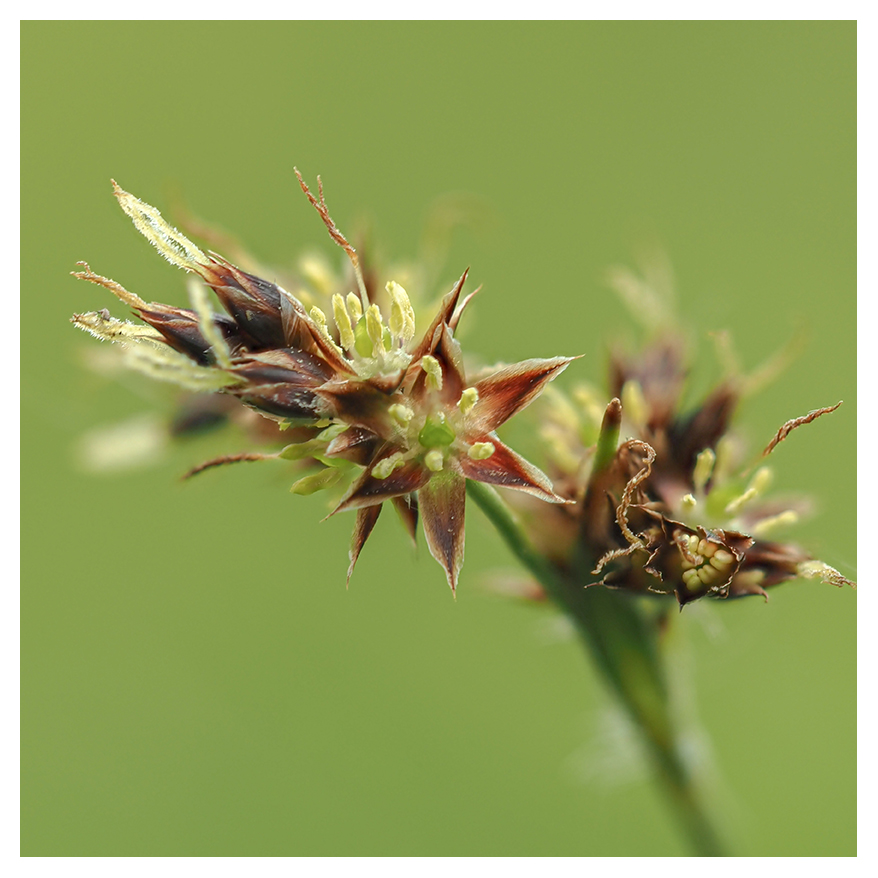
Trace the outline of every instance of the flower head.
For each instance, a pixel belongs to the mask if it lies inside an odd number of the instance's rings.
[[[725,378],[692,409],[685,409],[682,402],[686,376],[685,343],[679,336],[667,332],[659,335],[637,355],[613,354],[609,367],[611,403],[602,408],[598,391],[583,388],[570,399],[554,392],[543,424],[544,438],[553,458],[551,471],[558,492],[576,503],[533,518],[542,550],[563,567],[582,557],[592,558],[594,578],[588,582],[632,591],[674,595],[680,606],[703,597],[726,598],[757,594],[767,598],[766,588],[795,578],[817,578],[836,585],[853,584],[846,577],[793,544],[773,539],[796,523],[807,505],[799,499],[774,499],[768,494],[773,472],[765,460],[792,431],[837,409],[842,403],[812,411],[785,423],[756,459],[742,458],[740,446],[730,430],[732,416],[748,382],[734,376]]]
[[[320,185],[316,197],[299,176],[301,187],[353,265],[358,291],[333,295],[325,310],[306,306],[280,286],[244,271],[214,253],[207,254],[166,222],[157,210],[113,184],[116,197],[137,228],[167,260],[204,282],[215,294],[226,313],[214,313],[202,285],[191,286],[191,309],[149,302],[84,266],[75,276],[105,286],[142,318],[143,325],[118,320],[101,311],[75,315],[72,322],[97,337],[121,344],[132,366],[185,387],[229,395],[285,428],[296,427],[300,439],[275,455],[243,454],[211,461],[196,470],[231,461],[271,458],[311,460],[319,469],[296,482],[292,491],[304,494],[332,486],[361,467],[332,513],[356,509],[348,578],[386,500],[393,503],[413,537],[420,517],[431,553],[440,562],[454,591],[463,559],[466,479],[470,479],[522,491],[551,503],[567,502],[553,491],[549,478],[505,445],[495,431],[539,395],[548,382],[566,368],[572,358],[535,359],[499,368],[473,382],[467,379],[455,330],[472,295],[462,297],[467,271],[460,277],[425,330],[418,332],[415,312],[405,288],[390,280],[385,286],[382,307],[370,298],[356,251],[331,220]]]

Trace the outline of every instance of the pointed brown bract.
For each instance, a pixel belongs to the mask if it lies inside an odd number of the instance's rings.
[[[284,335],[280,309],[281,305],[281,291],[276,285],[246,273],[229,263],[214,255],[210,264],[198,272],[214,291],[223,306],[240,329],[248,337],[250,350],[261,350],[282,347],[284,343]]]
[[[430,472],[416,462],[408,462],[396,469],[386,478],[380,479],[373,477],[374,463],[359,477],[339,503],[332,514],[365,506],[374,505],[393,498],[406,495],[419,490],[430,480]],[[382,461],[388,458],[382,457]]]
[[[464,559],[465,479],[454,472],[447,472],[433,477],[419,492],[419,503],[427,544],[432,555],[445,569],[452,592],[456,591],[458,576]]]
[[[349,552],[350,563],[347,574],[347,583],[349,584],[353,571],[362,548],[377,522],[382,506],[378,505],[364,507],[357,510],[356,519]]]
[[[410,494],[391,498],[403,525],[415,546],[417,545],[417,529],[419,517],[419,506],[416,494]]]
[[[379,436],[364,428],[356,426],[352,426],[330,441],[325,452],[328,457],[344,459],[361,466],[366,466],[373,460],[378,449],[383,443]]]
[[[542,391],[547,383],[561,373],[574,358],[561,358],[527,360],[501,369],[476,384],[478,399],[473,410],[473,417],[477,428],[487,433],[495,430],[536,398]]]
[[[502,443],[495,435],[490,435],[489,440],[494,447],[494,452],[486,459],[473,459],[468,456],[462,456],[459,461],[460,470],[468,479],[494,485],[523,491],[550,503],[566,503],[570,502],[554,493],[550,479],[546,475]]]
[[[412,361],[403,379],[403,388],[408,390],[417,378],[422,374],[421,361],[424,356],[432,354],[441,337],[437,331],[447,324],[453,315],[469,270],[466,269],[450,292],[444,297],[438,313],[423,336],[421,341],[412,352]]]

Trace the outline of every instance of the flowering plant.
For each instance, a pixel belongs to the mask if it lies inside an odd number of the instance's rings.
[[[797,521],[797,505],[766,499],[771,470],[741,456],[729,427],[746,382],[729,375],[692,410],[681,404],[687,368],[684,341],[669,332],[658,333],[637,355],[613,355],[607,395],[591,389],[551,394],[540,419],[548,475],[504,444],[496,430],[535,401],[574,358],[560,355],[473,372],[467,367],[455,332],[475,293],[463,294],[469,271],[463,272],[423,330],[406,288],[391,278],[382,286],[364,271],[359,254],[331,219],[320,182],[315,196],[299,174],[300,185],[335,242],[347,253],[352,277],[316,282],[324,307],[202,249],[164,220],[159,211],[113,184],[120,206],[161,255],[190,274],[190,309],[149,302],[83,264],[74,276],[103,286],[134,311],[142,324],[114,318],[106,310],[73,315],[72,323],[98,338],[116,343],[129,367],[200,394],[219,394],[267,420],[280,449],[223,456],[197,466],[188,475],[240,461],[281,460],[310,469],[293,484],[293,493],[340,492],[331,513],[356,512],[349,554],[348,580],[386,500],[392,503],[413,540],[421,521],[428,546],[456,592],[463,558],[466,494],[479,505],[535,581],[528,596],[552,599],[575,624],[584,643],[641,732],[696,850],[715,854],[721,847],[678,746],[660,645],[662,613],[656,614],[643,602],[675,600],[680,607],[704,597],[724,599],[767,594],[766,588],[800,577],[853,585],[845,576],[794,545],[769,538]],[[765,448],[763,458],[797,428],[835,410],[840,403],[785,422]],[[214,293],[225,313],[212,310],[207,289]],[[512,489],[502,499],[494,488]]]

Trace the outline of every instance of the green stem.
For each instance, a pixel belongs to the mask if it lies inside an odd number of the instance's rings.
[[[669,705],[668,689],[655,624],[646,617],[636,597],[603,587],[584,588],[593,565],[590,559],[581,559],[577,571],[563,568],[549,560],[532,546],[507,507],[493,488],[482,483],[467,481],[467,492],[495,527],[511,551],[540,583],[550,597],[571,619],[584,645],[611,687],[626,708],[644,739],[658,776],[669,795],[682,827],[698,856],[723,856],[719,839],[697,795],[692,777],[679,751]]]

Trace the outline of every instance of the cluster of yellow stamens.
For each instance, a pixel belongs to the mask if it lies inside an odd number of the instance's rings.
[[[704,585],[709,586],[714,585],[727,578],[735,562],[735,558],[733,554],[719,545],[696,535],[689,535],[678,531],[674,536],[682,557],[682,579],[689,588],[694,590]]]
[[[391,301],[389,320],[386,325],[378,305],[365,303],[353,292],[344,297],[336,293],[332,299],[333,319],[337,328],[340,347],[352,364],[360,377],[365,378],[396,372],[407,367],[411,361],[411,356],[406,348],[415,336],[415,314],[406,290],[400,285],[392,281],[385,286]],[[326,316],[323,311],[315,306],[310,313],[311,318],[328,333]]]

